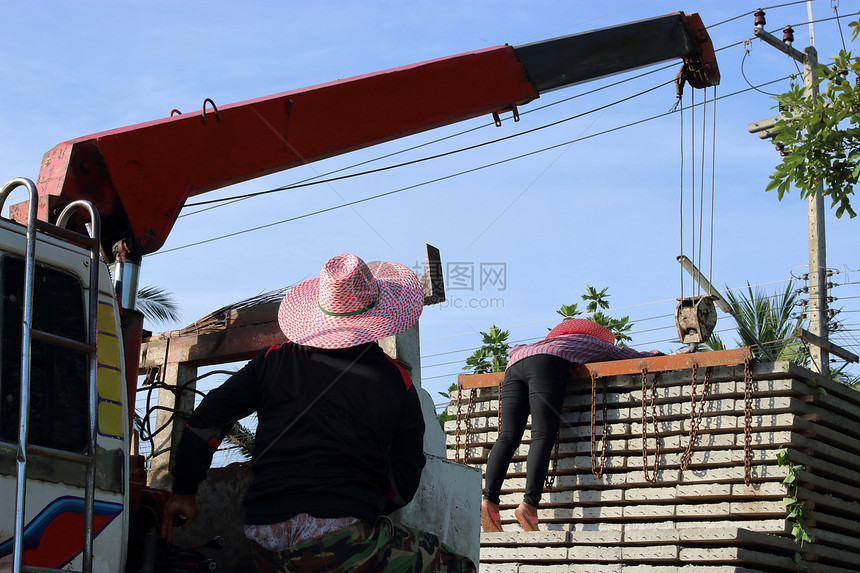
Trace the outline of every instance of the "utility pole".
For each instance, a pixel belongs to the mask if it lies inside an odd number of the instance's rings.
[[[815,193],[807,197],[808,222],[809,282],[809,298],[808,313],[810,334],[826,342],[828,338],[828,320],[826,294],[825,210],[822,185]],[[806,98],[817,97],[818,89],[814,82],[813,72],[818,65],[817,51],[812,45],[801,52],[792,47],[793,39],[793,29],[789,26],[784,27],[782,41],[764,30],[765,21],[764,12],[760,9],[755,12],[755,36],[788,55],[803,65],[803,75]],[[812,344],[810,350],[812,369],[825,376],[830,376],[829,359],[829,352],[820,345]],[[780,117],[750,124],[750,132],[763,131],[771,128]]]

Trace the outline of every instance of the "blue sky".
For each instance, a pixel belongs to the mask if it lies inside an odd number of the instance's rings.
[[[760,285],[770,293],[807,270],[806,204],[794,193],[781,202],[764,188],[779,157],[770,144],[747,132],[748,123],[775,115],[769,92],[785,91],[797,69],[792,59],[754,39],[747,52],[742,40],[753,38],[753,15],[732,19],[768,3],[744,1],[632,1],[310,2],[2,1],[0,7],[6,26],[0,60],[0,179],[37,176],[42,155],[59,142],[92,133],[199,109],[205,97],[220,105],[504,43],[517,45],[679,11],[700,13],[718,52],[721,73],[714,134],[713,105],[690,115],[690,94],[684,98],[683,175],[681,113],[623,127],[668,112],[676,102],[671,82],[681,62],[668,63],[552,92],[522,108],[522,121],[495,128],[489,116],[298,168],[198,197],[208,199],[270,189],[452,135],[450,139],[371,164],[388,165],[469,146],[583,114],[549,129],[441,159],[244,201],[179,219],[162,253],[145,258],[140,282],[170,289],[183,309],[180,323],[149,326],[157,331],[179,328],[227,304],[316,276],[328,257],[350,251],[367,260],[394,260],[412,267],[422,260],[425,242],[439,247],[448,276],[448,304],[426,308],[420,324],[424,386],[434,395],[454,381],[467,355],[480,344],[479,332],[495,324],[510,331],[513,342],[536,339],[557,322],[556,308],[577,301],[587,285],[609,289],[612,314],[632,317],[634,348],[673,350],[675,299],[694,290],[674,258],[702,247],[701,266],[719,288]],[[858,221],[827,215],[827,266],[844,271],[860,269]],[[555,149],[349,207],[190,248],[185,245],[421,183],[556,145]],[[858,273],[842,272],[834,277],[842,328],[833,341],[857,352]],[[822,62],[842,45],[831,1],[812,1],[815,42]],[[767,10],[768,31],[794,24],[798,49],[810,45],[805,2]],[[731,318],[721,314],[717,328],[727,342],[733,341]],[[703,180],[706,210],[691,212],[691,194],[698,196]],[[839,2],[839,15],[857,14],[860,0]],[[601,106],[662,85],[649,93],[595,112]],[[841,24],[846,43],[851,40],[846,18]],[[779,80],[756,91],[745,80],[758,84]]]

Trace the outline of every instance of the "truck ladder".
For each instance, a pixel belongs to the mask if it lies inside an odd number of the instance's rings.
[[[100,217],[89,201],[73,201],[61,212],[56,226],[37,220],[38,193],[34,182],[25,178],[16,178],[5,185],[0,192],[0,210],[13,189],[23,185],[29,193],[29,208],[27,220],[22,335],[20,405],[16,462],[17,466],[13,556],[13,573],[60,571],[64,570],[23,565],[23,547],[27,477],[27,455],[31,452],[40,456],[78,463],[86,467],[84,519],[83,573],[91,573],[93,564],[93,524],[95,489],[97,412],[96,407],[97,385],[97,322],[99,287],[100,245]],[[88,418],[89,428],[86,453],[82,454],[34,445],[28,445],[31,344],[34,340],[40,342],[81,352],[88,356]],[[33,328],[32,323],[34,281],[36,261],[35,247],[37,230],[87,248],[90,254],[89,264],[88,315],[87,342],[82,342]],[[90,217],[90,238],[64,228],[78,208],[86,208]]]

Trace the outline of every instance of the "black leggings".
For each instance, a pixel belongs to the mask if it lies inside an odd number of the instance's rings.
[[[500,434],[490,453],[487,463],[485,481],[484,498],[493,503],[499,503],[499,494],[512,457],[521,441],[529,413],[531,413],[531,442],[527,458],[526,490],[523,500],[534,507],[539,506],[552,449],[559,426],[566,385],[569,378],[571,363],[560,357],[540,354],[521,359],[506,370],[502,390],[501,404],[502,412],[502,425]]]

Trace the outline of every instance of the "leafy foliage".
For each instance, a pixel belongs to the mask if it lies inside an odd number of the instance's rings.
[[[245,459],[251,459],[255,444],[255,433],[237,422],[236,422],[227,434],[225,439],[233,444],[237,452]]]
[[[449,414],[446,407],[437,415],[437,419],[440,425],[444,431],[444,426],[446,422],[450,421],[455,420],[455,417]],[[457,383],[452,383],[448,388],[447,392],[438,392],[439,395],[443,397],[450,402],[453,399],[451,395],[459,389]]]
[[[588,302],[586,310],[590,313],[594,313],[598,311],[598,309],[609,309],[609,304],[608,300],[609,295],[607,293],[608,287],[605,288],[598,292],[594,287],[587,285],[585,294],[580,296],[583,300]]]
[[[847,386],[860,390],[860,375],[850,375],[845,374],[841,375],[837,375],[836,380],[839,381]]]
[[[496,325],[492,325],[488,332],[479,332],[482,336],[482,346],[475,351],[466,361],[466,365],[462,370],[470,370],[475,374],[479,374],[491,372],[500,372],[504,371],[508,361],[507,352],[511,346],[506,342],[509,336],[509,331],[499,329]]]
[[[777,462],[779,466],[788,467],[788,473],[782,484],[787,492],[782,501],[787,513],[786,520],[792,524],[792,532],[796,544],[800,547],[805,542],[811,542],[812,539],[806,528],[806,517],[808,510],[806,503],[798,497],[798,474],[805,470],[805,466],[792,463],[786,450],[780,448],[777,453]],[[795,562],[801,562],[801,554],[796,550],[795,555]]]
[[[634,324],[629,322],[629,316],[616,319],[601,311],[610,309],[608,287],[598,291],[595,287],[587,285],[585,294],[581,295],[582,300],[587,302],[586,311],[592,314],[589,319],[605,327],[614,334],[617,342],[621,346],[625,346],[625,342],[632,340],[628,333]],[[566,320],[571,319],[583,313],[577,309],[578,303],[563,306],[556,312]]]
[[[575,303],[571,305],[563,305],[556,312],[563,317],[564,320],[574,319],[577,316],[583,313],[577,309],[578,304]]]
[[[154,286],[146,286],[139,289],[137,295],[137,309],[147,318],[155,322],[162,322],[175,321],[179,320],[179,307],[172,294],[165,290]]]
[[[783,159],[775,170],[765,191],[776,190],[780,201],[793,184],[799,191],[802,199],[812,195],[822,186],[824,196],[829,198],[838,218],[847,212],[852,219],[857,215],[851,204],[854,187],[860,177],[860,85],[852,85],[847,76],[860,77],[860,58],[856,58],[850,53],[842,49],[830,65],[820,65],[814,70],[816,86],[826,82],[824,89],[815,97],[805,95],[803,87],[798,85],[776,98],[785,110],[773,130],[775,143],[782,149]],[[860,31],[860,22],[856,21],[849,24],[853,29],[852,42]]]
[[[633,340],[627,333],[634,324],[629,322],[629,315],[618,319],[609,316],[601,312],[596,312],[590,319],[603,326],[612,332],[616,339],[616,343],[620,346],[626,346],[625,342]]]
[[[761,342],[769,347],[776,360],[802,362],[799,343],[792,338],[795,329],[800,326],[801,318],[792,318],[797,295],[790,280],[783,291],[770,295],[757,287],[754,291],[748,282],[746,291],[739,294],[727,291],[725,297],[735,313],[750,329]],[[738,328],[737,334],[740,338],[736,342],[738,346],[750,346],[755,356],[760,358],[762,351],[744,330]],[[725,346],[720,337],[714,334],[705,345],[709,350],[724,350]]]

